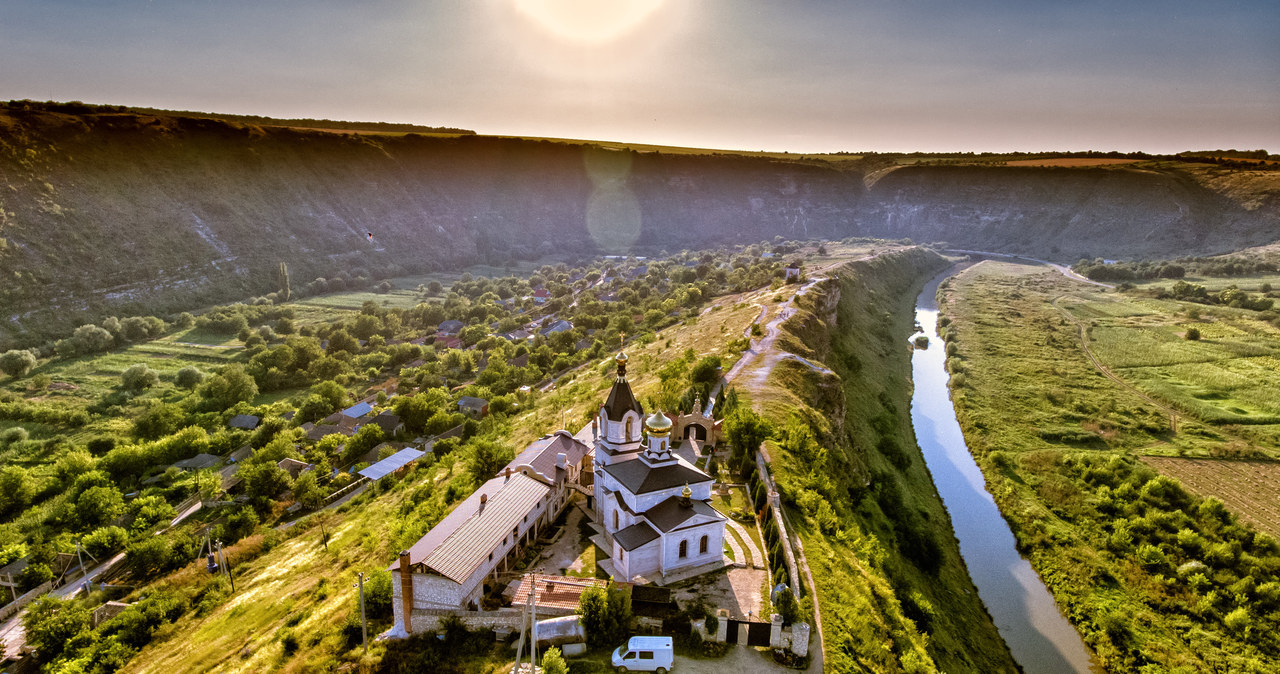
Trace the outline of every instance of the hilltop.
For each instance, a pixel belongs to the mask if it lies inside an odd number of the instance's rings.
[[[376,278],[484,263],[501,266],[532,259],[572,259],[602,253],[652,254],[702,246],[786,239],[836,239],[854,236],[906,238],[1070,260],[1096,255],[1111,257],[1216,253],[1272,243],[1280,230],[1280,171],[1235,168],[1176,159],[1074,167],[1003,165],[988,158],[929,161],[929,155],[779,155],[493,137],[469,134],[332,130],[247,121],[253,118],[14,102],[0,106],[0,260],[6,276],[0,295],[4,318],[0,346],[39,342],[98,316],[163,313],[275,291],[280,262],[286,262],[296,282],[344,272]]]

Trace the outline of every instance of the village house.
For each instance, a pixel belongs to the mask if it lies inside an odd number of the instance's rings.
[[[488,414],[489,410],[489,403],[485,399],[472,396],[462,396],[457,400],[457,405],[460,412],[468,415],[476,419],[482,418]]]
[[[458,320],[447,320],[440,323],[437,327],[437,334],[439,335],[450,336],[459,334],[465,326],[463,322]]]
[[[228,427],[236,429],[251,431],[256,429],[262,419],[253,415],[239,414],[232,417],[228,423]]]

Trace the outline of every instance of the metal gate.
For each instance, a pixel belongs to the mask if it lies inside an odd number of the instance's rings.
[[[735,644],[766,647],[770,646],[771,623],[760,621],[729,619],[726,637],[726,643]]]

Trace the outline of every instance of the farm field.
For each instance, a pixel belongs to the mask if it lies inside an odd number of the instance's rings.
[[[1087,325],[1090,347],[1099,361],[1137,388],[1171,405],[1180,413],[1210,426],[1224,444],[1238,443],[1230,452],[1238,455],[1243,441],[1249,454],[1274,453],[1280,436],[1280,328],[1267,321],[1265,312],[1106,293],[1089,289],[1075,292],[1058,300],[1058,306]],[[1265,279],[1234,279],[1242,289],[1263,284]],[[1198,341],[1185,338],[1192,328],[1200,334]],[[1219,456],[1222,448],[1209,445],[1206,451]]]
[[[1076,158],[1060,158],[1013,160],[1005,162],[1005,166],[1078,167],[1129,164],[1144,160],[1136,159],[1108,158],[1099,158],[1080,157]]]
[[[1177,479],[1191,490],[1203,496],[1214,496],[1224,501],[1231,510],[1259,529],[1275,537],[1280,537],[1280,501],[1275,496],[1280,493],[1280,463],[1257,461],[1237,461],[1206,459],[1188,459],[1172,457],[1144,457],[1143,461],[1162,473]]]
[[[1278,618],[1269,599],[1239,580],[1257,572],[1273,578],[1280,554],[1271,537],[1253,535],[1274,530],[1277,521],[1269,505],[1280,492],[1280,473],[1258,458],[1275,454],[1276,424],[1225,421],[1226,412],[1263,422],[1275,376],[1263,360],[1278,347],[1274,328],[1249,311],[1199,305],[1198,319],[1188,315],[1185,304],[1086,286],[1043,267],[987,260],[948,280],[939,294],[953,399],[967,443],[984,474],[986,484],[1029,561],[1107,671],[1274,671],[1280,660],[1280,644],[1273,635]],[[1231,612],[1255,620],[1247,634],[1231,626]],[[1193,324],[1202,330],[1200,342],[1182,337]],[[1241,550],[1236,564],[1212,551]],[[1176,430],[1170,427],[1169,407],[1176,416]],[[1194,409],[1192,399],[1210,407]]]

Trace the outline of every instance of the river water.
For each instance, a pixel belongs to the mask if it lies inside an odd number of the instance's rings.
[[[968,450],[947,389],[949,376],[945,368],[945,349],[936,331],[938,314],[935,296],[940,282],[956,270],[952,269],[929,281],[917,299],[916,319],[923,331],[912,336],[927,335],[931,342],[926,350],[915,349],[912,361],[913,382],[912,423],[925,460],[954,525],[960,549],[981,598],[1017,662],[1028,674],[1095,671],[1090,653],[1077,632],[1062,615],[1049,592],[1028,562],[1017,551],[1012,533],[985,486],[985,479]]]

